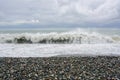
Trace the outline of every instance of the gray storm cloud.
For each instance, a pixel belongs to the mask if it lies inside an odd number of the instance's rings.
[[[87,21],[91,20],[102,21],[111,19],[119,17],[120,14],[119,9],[119,5],[120,1],[118,0],[88,0],[90,1],[86,0],[76,0],[74,1],[70,0],[66,0],[64,1],[60,1],[57,3],[61,3],[60,6],[60,10],[62,11],[59,11],[63,14],[65,14],[65,16],[69,15],[73,15],[78,17],[79,19]],[[82,18],[82,19],[80,18],[81,16]]]
[[[63,23],[61,22],[68,23],[77,23],[92,22],[103,23],[106,21],[110,21],[108,22],[119,20],[120,16],[120,0],[0,0],[0,25],[9,24],[14,24],[31,23],[43,24],[56,23]]]

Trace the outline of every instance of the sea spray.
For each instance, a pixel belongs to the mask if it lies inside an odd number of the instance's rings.
[[[34,33],[24,33],[26,32],[20,33],[1,33],[0,36],[0,43],[32,43],[47,44],[70,44],[74,43],[85,44],[95,44],[99,43],[97,44],[102,43],[120,43],[120,36],[118,35],[109,35],[103,34],[96,32],[92,31],[92,32],[86,30],[86,31],[81,29],[77,29],[73,31],[63,32],[57,32],[41,33],[40,32]]]
[[[58,32],[44,33],[24,33],[8,34],[10,33],[4,34],[0,34],[0,43],[35,43],[50,44],[56,44],[54,43],[60,44],[58,43],[67,44],[65,43],[69,44],[76,43],[83,44],[87,44],[85,43],[89,44],[104,43],[119,43],[120,41],[120,36],[111,36],[105,35],[95,32],[90,33],[88,32],[84,32],[76,30],[77,31],[66,32],[56,33]]]

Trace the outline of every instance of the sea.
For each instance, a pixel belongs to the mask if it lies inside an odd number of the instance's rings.
[[[26,29],[0,29],[0,57],[44,57],[65,56],[120,56],[120,28],[29,28]]]

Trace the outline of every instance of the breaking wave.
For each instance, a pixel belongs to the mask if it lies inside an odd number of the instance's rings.
[[[8,33],[4,34],[0,34],[0,43],[38,43],[45,44],[49,43],[47,44],[53,44],[51,43],[56,44],[54,43],[59,44],[69,44],[74,43],[85,44],[83,43],[88,44],[104,43],[119,43],[120,41],[120,36],[115,35],[113,36],[104,35],[96,32],[88,32],[77,30],[75,31],[65,32],[57,33],[59,32],[43,33],[16,33],[12,34]]]

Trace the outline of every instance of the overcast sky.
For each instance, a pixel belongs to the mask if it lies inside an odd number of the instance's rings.
[[[113,27],[116,26],[120,26],[120,0],[0,0],[0,26],[19,25],[23,24],[27,24],[48,25],[61,25],[61,26],[66,24],[68,26],[72,24],[73,26],[77,24],[77,26],[87,26],[89,27],[90,25],[95,26],[103,26],[108,27],[112,25]]]

